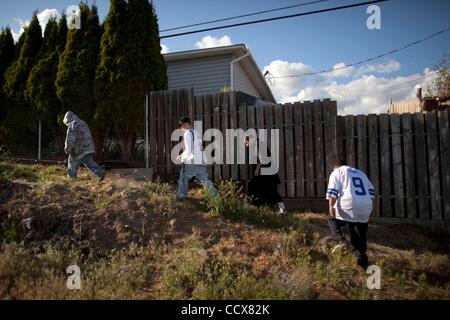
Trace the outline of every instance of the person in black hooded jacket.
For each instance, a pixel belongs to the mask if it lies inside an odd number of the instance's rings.
[[[251,198],[251,204],[255,206],[268,205],[277,205],[281,214],[288,214],[281,196],[278,190],[278,186],[281,182],[279,175],[277,173],[270,175],[261,175],[261,168],[267,168],[271,166],[271,162],[266,164],[262,164],[259,153],[257,154],[257,163],[252,165],[253,176],[248,183],[247,196]],[[246,147],[250,148],[253,143],[257,143],[257,151],[261,147],[266,146],[265,143],[253,137],[246,137],[244,142]],[[267,146],[267,155],[270,159],[271,155],[270,150]]]

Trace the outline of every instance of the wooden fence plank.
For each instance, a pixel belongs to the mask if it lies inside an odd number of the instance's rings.
[[[324,143],[323,118],[323,106],[321,100],[315,100],[313,106],[313,112],[314,134],[314,148],[315,157],[314,155],[316,185],[315,196],[319,197],[325,195],[325,168]]]
[[[417,218],[416,196],[415,175],[416,175],[414,165],[414,139],[413,134],[412,115],[407,113],[402,114],[402,125],[403,129],[402,133],[403,137],[404,159],[405,184],[406,206],[406,212],[405,217],[414,219]]]
[[[247,128],[250,129],[255,129],[256,127],[255,110],[255,106],[253,105],[249,106],[247,106]],[[247,167],[248,172],[247,175],[249,178],[253,177],[254,174],[252,168],[253,170],[253,164],[249,162],[247,163],[249,164]],[[250,157],[249,160],[250,162]]]
[[[156,97],[157,109],[157,117],[158,139],[158,160],[157,158],[158,166],[158,170],[159,174],[165,174],[165,165],[164,130],[164,119],[163,96],[163,92],[159,91]]]
[[[367,116],[363,115],[356,116],[357,124],[357,129],[356,127],[357,135],[357,168],[367,174],[368,172],[368,167],[367,158],[368,154],[367,147],[367,135],[366,120]]]
[[[247,130],[247,107],[244,103],[239,106],[239,128],[240,128],[245,131]],[[245,163],[240,165],[239,166],[239,179],[244,181],[247,182],[249,177],[248,174],[248,158],[247,153],[246,151],[245,159]]]
[[[379,168],[380,160],[379,151],[378,128],[378,116],[374,114],[370,114],[367,119],[368,127],[368,141],[369,149],[368,147],[369,165],[369,177],[374,187],[375,192],[375,196],[373,214],[375,216],[379,216],[380,202],[380,195]]]
[[[347,164],[350,166],[355,167],[356,165],[355,157],[354,136],[354,118],[352,115],[349,115],[345,116],[345,136],[346,154]]]
[[[439,119],[440,146],[441,163],[441,167],[443,199],[443,214],[445,220],[450,221],[450,128],[449,115],[450,107],[445,110],[439,111],[438,115]]]
[[[236,93],[231,91],[230,96],[229,104],[230,110],[230,128],[236,129],[239,128],[237,121],[238,121],[237,113],[236,98]],[[239,168],[235,161],[237,161],[236,152],[233,156],[234,163],[231,167],[231,179],[234,180],[238,180]],[[239,144],[242,144],[242,141],[234,141],[235,149],[239,147]]]
[[[222,169],[223,177],[224,180],[230,179],[230,165],[226,164],[226,150],[225,146],[226,130],[230,128],[229,121],[230,112],[229,105],[229,93],[226,93],[222,95],[222,104],[220,112],[221,114],[221,127],[224,141],[223,148],[224,152],[222,157],[224,165],[222,165]]]
[[[211,128],[212,128],[212,119],[213,107],[212,103],[213,97],[211,94],[207,94],[209,95],[204,96],[203,106],[204,118],[204,129],[205,131]],[[214,172],[213,167],[215,166],[211,165],[207,165],[207,170],[208,174],[211,179],[214,179],[213,172]],[[212,141],[208,143],[209,146],[209,143],[213,143],[213,141]]]
[[[277,129],[279,129],[279,174],[281,182],[279,186],[279,190],[282,197],[286,197],[286,184],[285,161],[285,147],[284,136],[283,105],[276,105],[274,108],[275,124]]]
[[[436,112],[427,112],[426,115],[426,131],[428,151],[429,158],[428,159],[428,164],[430,180],[431,213],[431,217],[435,220],[439,220],[443,219],[441,207],[440,184],[439,150],[438,133],[437,121],[438,121]]]
[[[418,201],[419,215],[421,219],[429,219],[430,217],[429,205],[428,196],[428,184],[427,155],[425,134],[424,113],[415,113],[413,125],[414,125],[415,141],[416,174],[416,183],[418,195]]]
[[[172,149],[171,134],[173,130],[172,128],[171,119],[170,115],[166,111],[163,118],[165,135],[164,146],[166,173],[169,174],[174,173],[175,169],[174,165],[171,160],[171,151]],[[170,91],[163,91],[163,103],[164,101],[163,108],[165,110],[170,109]]]
[[[156,92],[152,91],[149,96],[149,116],[150,138],[149,136],[150,142],[150,160],[151,166],[156,173],[157,171],[157,117]]]
[[[213,123],[212,127],[220,130],[220,105],[222,93],[218,94],[214,94],[212,99],[213,99],[212,103],[213,117]],[[214,142],[219,143],[216,148],[215,153],[216,163],[214,163],[213,168],[213,180],[218,181],[222,180],[221,165],[217,164],[217,162],[220,162],[223,157],[222,158],[223,152],[223,148],[219,147],[220,143],[220,141],[216,141]]]
[[[304,179],[305,175],[304,154],[304,144],[303,121],[303,104],[299,103],[294,103],[294,123],[295,145],[295,158],[296,180],[296,196],[301,197],[305,196],[305,190]]]
[[[326,177],[324,178],[328,179],[332,171],[332,162],[337,159],[337,152],[336,129],[336,119],[337,113],[336,106],[336,102],[329,99],[324,99],[324,103],[323,107],[324,113],[324,131],[325,153],[326,157],[325,162],[326,162],[325,167],[326,171],[325,173]]]
[[[285,104],[283,108],[284,112],[285,134],[285,151],[286,157],[285,161],[286,165],[286,193],[287,197],[295,197],[295,182],[294,151],[293,123],[292,120],[293,115],[292,104]]]
[[[390,144],[389,115],[385,114],[380,114],[380,144],[381,166],[381,171],[380,175],[382,178],[381,184],[382,204],[382,210],[380,216],[387,217],[392,217],[393,215],[391,195],[391,157]]]
[[[311,197],[315,197],[314,178],[315,180],[314,173],[313,137],[312,120],[312,107],[311,102],[305,100],[304,105],[304,123],[305,145],[304,143],[305,151],[305,155],[306,177],[306,196]]]
[[[392,166],[394,186],[394,191],[395,217],[400,218],[405,217],[404,206],[404,197],[403,176],[402,167],[403,165],[402,152],[401,127],[400,114],[390,114],[391,130],[392,152]]]
[[[336,144],[337,154],[338,160],[347,160],[346,157],[346,150],[345,135],[345,117],[339,116],[337,116],[336,121]]]

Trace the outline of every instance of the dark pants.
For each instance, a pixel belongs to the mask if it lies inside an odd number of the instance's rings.
[[[249,182],[248,186],[247,195],[252,199],[251,204],[255,206],[268,205],[273,205],[280,202],[283,202],[282,198],[278,191],[278,184],[276,180],[271,176],[254,176]]]
[[[368,258],[366,254],[367,248],[367,239],[368,223],[363,223],[349,222],[332,218],[328,219],[328,224],[330,228],[333,239],[337,241],[345,241],[345,238],[342,232],[341,228],[346,225],[348,225],[350,233],[350,241],[352,253],[355,254],[358,259],[358,264],[362,266],[367,266],[368,262]]]

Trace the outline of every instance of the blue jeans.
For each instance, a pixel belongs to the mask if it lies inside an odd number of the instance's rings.
[[[179,188],[177,193],[177,197],[181,198],[185,198],[187,196],[188,186],[188,182],[191,178],[195,176],[201,183],[207,187],[208,191],[213,195],[217,195],[217,190],[207,176],[206,165],[184,164],[181,169],[179,179]]]
[[[80,164],[82,164],[99,177],[103,177],[104,171],[102,167],[95,162],[93,158],[93,154],[89,154],[78,160],[76,160],[71,156],[69,154],[68,160],[68,164],[67,173],[70,178],[76,178],[77,176],[77,170]]]

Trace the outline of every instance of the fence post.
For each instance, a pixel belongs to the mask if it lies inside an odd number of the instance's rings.
[[[38,127],[38,161],[41,161],[41,120],[39,120]]]
[[[146,169],[150,168],[149,167],[149,144],[148,129],[149,131],[148,124],[148,95],[147,93],[145,100],[145,155]]]

